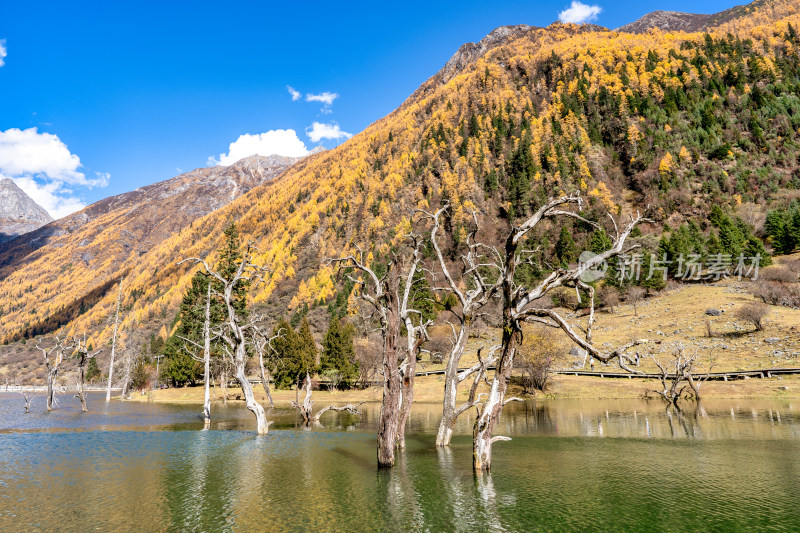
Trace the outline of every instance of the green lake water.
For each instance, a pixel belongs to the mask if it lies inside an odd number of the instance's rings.
[[[499,432],[514,438],[495,445],[492,475],[474,476],[471,469],[470,420],[463,420],[450,450],[436,450],[433,438],[438,417],[436,405],[415,405],[406,448],[391,471],[376,470],[375,443],[376,405],[366,405],[363,418],[333,413],[314,429],[300,427],[293,412],[273,410],[274,427],[267,436],[255,437],[249,412],[240,407],[215,408],[216,421],[210,431],[202,431],[196,407],[113,402],[107,405],[98,397],[90,398],[90,414],[81,414],[66,396],[58,410],[46,415],[36,402],[32,413],[24,416],[20,397],[1,393],[0,398],[0,530],[5,531],[747,531],[800,531],[800,402],[713,402],[680,415],[666,413],[660,403],[639,401],[551,401],[508,405]]]

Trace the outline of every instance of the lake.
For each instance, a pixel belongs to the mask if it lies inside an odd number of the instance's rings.
[[[498,433],[512,436],[514,440],[495,444],[492,475],[475,477],[471,468],[471,421],[463,419],[450,450],[436,450],[434,439],[439,406],[426,404],[414,405],[406,449],[390,472],[376,470],[375,434],[379,405],[363,405],[364,417],[335,413],[326,414],[318,428],[303,428],[291,410],[272,410],[273,425],[268,436],[256,437],[252,415],[242,406],[211,406],[215,420],[210,431],[203,431],[198,407],[113,401],[105,405],[102,395],[91,394],[88,413],[79,413],[76,399],[63,395],[58,410],[45,414],[43,397],[35,398],[31,414],[24,414],[22,397],[0,392],[0,530],[13,531],[491,531],[800,531],[800,402],[716,401],[669,416],[657,401],[581,401],[555,400],[510,404],[504,412]]]

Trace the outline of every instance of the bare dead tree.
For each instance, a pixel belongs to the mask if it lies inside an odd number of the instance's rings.
[[[630,303],[633,307],[635,316],[638,316],[638,305],[642,300],[645,296],[646,292],[643,288],[636,286],[631,286],[626,290],[624,294],[626,303]]]
[[[396,444],[400,449],[405,449],[405,430],[412,406],[417,360],[421,352],[423,343],[429,340],[427,329],[432,321],[425,321],[421,313],[410,307],[412,292],[416,283],[421,283],[423,279],[415,280],[415,273],[421,270],[422,248],[424,244],[419,235],[412,233],[409,238],[413,244],[411,264],[405,279],[403,295],[400,304],[400,316],[405,326],[407,343],[404,360],[399,368],[402,379],[401,407],[398,422]]]
[[[477,217],[473,212],[474,226],[467,239],[467,252],[461,256],[462,265],[458,281],[451,273],[437,240],[437,235],[440,229],[440,218],[450,209],[448,204],[434,213],[424,213],[433,222],[430,237],[440,269],[448,285],[447,289],[456,296],[460,307],[450,310],[457,320],[457,326],[448,321],[453,335],[450,352],[446,357],[445,380],[442,416],[437,433],[436,446],[446,446],[450,444],[454,426],[459,415],[474,406],[474,395],[471,395],[472,400],[457,407],[458,385],[475,372],[485,372],[487,367],[495,362],[492,358],[484,364],[482,361],[465,371],[459,371],[460,364],[473,323],[479,316],[479,311],[496,295],[499,285],[499,271],[493,270],[494,279],[487,281],[480,269],[486,265],[481,263],[481,245],[474,241],[479,228]],[[464,291],[460,287],[463,283],[472,287]],[[483,377],[479,374],[476,378],[476,384]]]
[[[304,381],[303,389],[305,389],[305,396],[302,405],[299,401],[299,394],[301,387],[297,387],[296,392],[296,399],[291,402],[293,407],[299,410],[305,424],[307,424],[312,421],[313,405],[311,385],[311,379],[309,374],[306,374]]]
[[[259,372],[265,394],[270,405],[270,407],[274,407],[274,403],[269,386],[270,377],[270,373],[265,364],[265,353],[275,354],[275,351],[272,343],[283,335],[283,328],[280,328],[275,335],[270,336],[267,329],[256,325],[259,320],[254,320],[254,324],[252,328],[252,342],[259,360]]]
[[[89,352],[85,332],[82,339],[78,336],[73,337],[75,345],[75,352],[74,356],[77,360],[78,370],[78,380],[76,386],[76,393],[75,397],[79,399],[82,412],[88,412],[85,391],[85,377],[86,365],[90,359],[95,357],[103,350],[98,350],[90,354]]]
[[[217,281],[222,289],[220,296],[225,306],[227,313],[227,319],[215,333],[223,342],[222,347],[228,362],[232,365],[235,376],[242,390],[247,407],[256,417],[257,427],[257,434],[262,435],[267,434],[269,425],[264,408],[255,399],[252,387],[247,377],[245,368],[247,360],[247,337],[251,324],[245,324],[243,318],[238,315],[234,300],[234,292],[241,283],[256,285],[263,282],[262,273],[269,271],[265,267],[257,266],[251,260],[253,247],[249,244],[243,253],[236,270],[229,279],[210,267],[207,262],[199,258],[190,258],[178,263],[189,262],[202,265],[208,274]]]
[[[473,466],[476,471],[488,471],[491,467],[491,452],[493,442],[510,439],[504,436],[493,436],[493,430],[505,404],[515,399],[505,397],[518,344],[522,341],[521,324],[525,321],[537,322],[561,330],[577,345],[587,351],[591,357],[605,363],[617,358],[621,367],[633,373],[626,363],[633,363],[625,352],[635,341],[610,352],[602,352],[592,344],[592,328],[594,320],[594,289],[582,280],[585,273],[595,269],[609,259],[622,253],[625,242],[631,231],[642,219],[637,213],[624,228],[620,228],[613,216],[609,214],[615,229],[611,248],[571,268],[556,268],[533,288],[518,284],[515,278],[517,266],[531,263],[534,251],[521,249],[523,239],[545,219],[572,218],[599,229],[600,225],[584,218],[574,211],[563,209],[564,205],[582,207],[582,200],[579,195],[570,195],[547,201],[530,217],[519,225],[512,227],[502,252],[495,248],[488,247],[488,259],[502,275],[493,289],[500,293],[502,304],[502,342],[493,381],[487,399],[477,406],[478,412],[473,430]],[[543,308],[536,303],[551,291],[560,287],[570,287],[584,291],[589,295],[590,307],[587,326],[580,336],[556,310]]]
[[[359,408],[364,402],[357,404],[349,404],[342,406],[328,405],[315,414],[313,412],[312,385],[310,375],[306,374],[303,386],[296,389],[296,399],[290,403],[299,411],[303,419],[304,424],[309,424],[319,422],[321,416],[330,411],[346,411],[360,416]],[[305,390],[304,400],[300,404],[299,395],[301,388]]]
[[[46,400],[47,410],[51,411],[54,406],[55,394],[54,390],[56,378],[61,365],[66,355],[72,351],[75,347],[72,343],[72,339],[67,339],[56,336],[54,339],[54,345],[49,348],[45,348],[37,344],[37,349],[41,350],[47,371],[46,382],[47,389]]]
[[[184,348],[193,360],[203,362],[204,366],[204,396],[203,411],[204,429],[208,429],[211,421],[210,398],[210,384],[211,378],[210,371],[211,337],[211,283],[208,283],[206,299],[204,307],[203,340],[202,345],[186,337],[179,336],[184,342]],[[198,357],[192,347],[202,350],[203,354],[202,358]],[[192,348],[185,344],[191,344]]]
[[[406,280],[406,288],[411,285],[421,259],[422,240],[417,239],[411,258],[394,256],[388,266],[386,274],[380,278],[366,262],[363,251],[359,248],[359,256],[352,255],[326,260],[328,264],[339,263],[341,267],[353,267],[361,273],[361,277],[357,278],[347,275],[359,292],[360,298],[370,304],[379,320],[383,343],[382,357],[383,395],[377,442],[378,467],[382,468],[395,466],[395,447],[401,434],[398,430],[401,419],[405,388],[406,401],[410,403],[416,362],[416,354],[402,353],[400,342],[401,325],[405,323],[406,318],[415,313],[421,316],[419,312],[409,308],[408,291],[404,291],[402,299],[400,293],[401,277]],[[413,329],[408,329],[408,335],[413,339],[416,332],[422,333],[412,324]],[[409,348],[414,349],[415,343],[409,341]],[[404,362],[403,370],[398,363],[402,358]]]
[[[357,404],[349,404],[342,406],[338,406],[330,405],[322,409],[316,413],[313,417],[314,421],[317,422],[319,421],[322,415],[330,411],[340,411],[338,412],[346,411],[352,414],[359,416],[361,415],[359,408],[364,402],[361,402]]]
[[[35,389],[28,390],[22,389],[17,392],[23,397],[24,401],[24,409],[26,414],[30,413],[30,409],[33,399],[40,395],[38,393]]]
[[[683,397],[687,397],[699,403],[701,399],[700,390],[702,383],[708,379],[714,363],[712,356],[707,368],[702,368],[699,363],[698,349],[689,354],[683,344],[677,344],[671,360],[665,363],[651,355],[651,358],[659,370],[659,379],[661,383],[661,390],[653,391],[668,403],[679,409],[678,402]],[[696,375],[698,367],[705,375]]]
[[[120,279],[116,304],[116,308],[111,352],[109,366],[108,379],[106,395],[106,402],[110,402],[114,363],[116,350],[116,345],[120,312],[122,288],[124,277]]]
[[[122,399],[126,400],[130,398],[130,386],[132,382],[132,372],[136,362],[134,354],[129,352],[125,354],[122,361],[123,373],[121,397]]]

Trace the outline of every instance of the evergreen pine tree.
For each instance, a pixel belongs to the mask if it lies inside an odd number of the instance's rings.
[[[555,247],[555,254],[562,264],[569,264],[577,259],[577,248],[569,229],[565,226],[562,226],[560,235]]]
[[[329,326],[323,341],[323,350],[320,365],[321,373],[329,375],[336,373],[338,380],[346,387],[352,386],[358,376],[358,364],[355,360],[355,353],[353,341],[354,331],[352,324],[347,323],[343,325],[338,317],[332,316],[330,320]]]

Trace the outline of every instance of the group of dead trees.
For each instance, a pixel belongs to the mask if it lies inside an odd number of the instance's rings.
[[[359,297],[372,308],[379,324],[383,340],[382,376],[383,396],[378,431],[378,467],[393,467],[396,448],[404,447],[404,431],[412,401],[417,358],[427,337],[428,324],[422,321],[420,311],[410,306],[409,294],[420,270],[437,279],[439,274],[446,282],[436,290],[454,295],[457,303],[448,309],[455,319],[449,323],[454,338],[446,360],[443,408],[436,442],[440,447],[449,445],[457,417],[474,407],[477,411],[473,431],[473,466],[476,471],[487,471],[491,468],[492,444],[510,438],[493,434],[504,405],[517,399],[506,396],[518,348],[522,340],[522,324],[531,321],[560,331],[594,358],[605,363],[615,360],[627,370],[633,359],[625,353],[634,343],[604,352],[592,344],[592,327],[594,320],[594,289],[582,279],[585,273],[624,252],[626,239],[642,219],[637,213],[623,226],[610,214],[612,242],[609,249],[574,267],[553,269],[539,281],[531,284],[521,282],[516,269],[533,263],[539,250],[526,248],[528,237],[544,223],[570,219],[600,230],[601,225],[580,215],[583,199],[578,195],[568,195],[548,201],[520,224],[511,226],[503,244],[498,246],[479,241],[480,221],[477,212],[472,217],[472,223],[458,267],[453,269],[440,244],[443,219],[450,214],[447,204],[435,212],[421,212],[417,225],[430,225],[428,242],[433,250],[434,269],[422,267],[422,250],[426,243],[421,233],[411,232],[405,250],[395,251],[381,277],[367,262],[363,250],[332,260],[357,288]],[[498,346],[489,347],[486,354],[478,353],[478,362],[466,370],[459,367],[471,329],[491,301],[500,302],[502,338]],[[557,311],[542,303],[548,294],[562,286],[583,291],[589,296],[588,326],[577,332]],[[458,404],[458,389],[463,381],[470,381],[468,401]],[[489,392],[478,392],[483,382]],[[495,370],[490,379],[489,370],[492,366]]]
[[[540,250],[526,247],[530,236],[545,224],[571,220],[602,232],[608,229],[580,214],[584,202],[578,194],[548,200],[522,223],[511,225],[501,245],[480,242],[481,221],[477,213],[472,214],[472,225],[456,264],[444,253],[440,244],[443,221],[450,213],[447,205],[434,212],[417,212],[416,228],[425,227],[424,232],[411,231],[402,247],[394,249],[385,268],[376,269],[362,249],[354,245],[355,252],[327,260],[351,281],[358,296],[372,312],[372,319],[378,323],[382,339],[381,375],[383,394],[378,424],[377,457],[379,467],[392,467],[395,462],[395,451],[405,447],[405,430],[412,404],[417,363],[428,337],[429,322],[415,305],[414,288],[428,277],[445,282],[434,289],[453,296],[455,303],[447,308],[454,320],[448,322],[454,337],[446,361],[442,415],[436,439],[437,446],[449,446],[457,418],[474,407],[477,411],[473,430],[473,466],[476,471],[490,470],[493,444],[510,438],[495,434],[495,427],[505,405],[517,399],[506,395],[523,335],[522,323],[531,322],[558,331],[597,360],[606,364],[613,360],[630,372],[633,359],[626,352],[635,342],[609,350],[601,350],[591,342],[594,319],[594,288],[583,279],[585,274],[618,255],[628,252],[626,240],[642,218],[637,212],[623,225],[609,213],[611,244],[608,249],[575,266],[551,268],[536,282],[523,282],[516,272],[525,265],[534,265]],[[249,342],[253,342],[263,370],[263,354],[271,342],[253,320],[248,321],[234,304],[234,293],[242,283],[252,288],[263,281],[265,269],[252,263],[252,248],[247,246],[234,272],[220,273],[199,257],[185,260],[199,265],[216,282],[213,290],[209,284],[207,302],[213,297],[223,301],[226,319],[212,331],[209,325],[207,304],[203,342],[186,341],[203,352],[205,387],[209,384],[209,345],[212,338],[222,341],[224,356],[241,388],[247,406],[256,418],[258,434],[266,434],[269,426],[264,408],[257,402],[245,373]],[[460,365],[472,327],[492,301],[501,309],[501,343],[478,353],[478,362],[464,370]],[[589,301],[587,326],[577,329],[557,310],[543,303],[552,291],[564,288],[585,292]],[[314,415],[310,376],[304,378],[305,399],[301,404],[299,394],[294,404],[306,422],[312,422],[330,409],[357,411],[359,406],[327,407]],[[458,389],[464,381],[470,382],[467,401],[458,403]],[[208,391],[203,415],[209,419]],[[425,265],[423,259],[425,252],[433,259]]]
[[[228,264],[233,268],[215,268],[202,258],[188,258],[177,264],[187,262],[201,265],[203,271],[210,279],[206,286],[206,292],[203,307],[202,338],[199,342],[188,337],[181,337],[185,349],[194,359],[203,363],[204,396],[203,411],[204,426],[208,428],[211,421],[211,403],[210,396],[212,343],[221,353],[221,367],[229,369],[241,388],[246,406],[254,414],[258,435],[266,435],[271,422],[267,418],[267,410],[256,400],[252,385],[247,376],[247,364],[253,350],[258,358],[258,367],[263,388],[270,407],[274,405],[269,385],[270,376],[265,364],[266,355],[275,352],[273,342],[285,333],[280,328],[272,336],[265,324],[265,317],[258,315],[249,316],[241,303],[243,291],[254,289],[264,281],[264,277],[270,270],[253,262],[254,247],[248,244],[244,251]],[[310,376],[306,375],[306,400],[303,405],[297,405],[306,422],[318,421],[322,413],[332,410],[345,410],[358,413],[357,406],[336,407],[331,405],[313,416],[312,409]],[[212,322],[212,299],[222,304],[222,319],[217,323]],[[227,383],[227,372],[223,372],[222,383]]]
[[[42,343],[38,343],[36,347],[41,353],[46,372],[45,380],[46,384],[45,395],[46,411],[52,411],[57,405],[56,393],[58,375],[67,359],[71,357],[75,359],[77,370],[77,378],[75,386],[75,397],[79,400],[83,413],[88,411],[85,392],[86,380],[86,373],[88,362],[98,354],[100,350],[92,352],[88,348],[85,334],[65,337],[57,335],[53,337],[52,345],[46,346]],[[23,395],[25,412],[29,414],[32,401],[38,394],[34,389],[26,390],[24,389],[19,392]]]
[[[710,357],[709,362],[705,368],[700,363],[699,350],[689,351],[683,344],[677,344],[670,358],[663,361],[655,356],[650,356],[658,371],[658,377],[660,384],[660,388],[653,391],[666,402],[668,408],[673,407],[680,412],[680,400],[685,399],[699,404],[701,400],[701,385],[710,377],[710,373],[714,363],[714,358]]]

